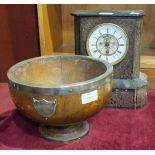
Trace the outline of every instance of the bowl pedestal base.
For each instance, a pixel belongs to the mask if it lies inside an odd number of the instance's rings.
[[[56,127],[52,126],[48,126],[40,125],[39,127],[39,131],[43,137],[57,143],[71,143],[76,141],[79,140],[87,135],[89,131],[89,125],[87,121],[83,121],[83,122],[72,125],[66,126]]]

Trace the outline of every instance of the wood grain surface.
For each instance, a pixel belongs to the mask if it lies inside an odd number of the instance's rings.
[[[40,115],[36,110],[33,104],[32,96],[40,100],[43,99],[50,100],[51,96],[45,96],[37,95],[33,96],[32,94],[28,94],[18,91],[11,90],[11,95],[15,104],[22,114],[35,121],[43,124],[50,125],[59,125],[70,124],[78,122],[85,120],[90,117],[97,113],[108,101],[111,94],[111,91],[108,92],[109,89],[106,87],[109,87],[109,83],[103,88],[98,89],[98,99],[95,101],[93,101],[88,104],[82,104],[81,101],[81,94],[77,94],[61,96],[52,96],[52,98],[56,99],[57,100],[57,104],[55,114],[52,116],[47,118]]]

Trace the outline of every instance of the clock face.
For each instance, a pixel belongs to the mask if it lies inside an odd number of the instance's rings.
[[[89,55],[95,58],[100,58],[101,60],[105,60],[114,65],[120,62],[125,56],[127,52],[128,48],[128,40],[127,36],[125,32],[122,28],[117,25],[110,23],[106,23],[99,25],[92,29],[87,39],[86,46],[88,55]]]

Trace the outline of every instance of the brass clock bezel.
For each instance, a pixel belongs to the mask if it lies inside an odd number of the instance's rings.
[[[126,41],[126,48],[124,53],[122,57],[116,61],[110,64],[115,65],[121,62],[125,57],[127,53],[129,45],[129,40],[127,35],[124,29],[121,27],[115,24],[111,23],[103,23],[101,24],[100,24],[91,29],[91,30],[88,35],[86,42],[86,50],[88,55],[93,57],[88,46],[89,46],[89,40],[91,35],[94,31],[100,27],[104,26],[105,25],[109,25],[107,24],[112,25],[116,27],[124,33],[127,43]]]

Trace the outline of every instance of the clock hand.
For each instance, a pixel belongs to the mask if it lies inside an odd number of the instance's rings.
[[[106,41],[110,42],[111,38],[108,33],[107,35],[106,33]]]
[[[108,54],[109,54],[109,46],[105,45],[105,49],[106,49],[105,53]]]
[[[109,38],[108,34],[106,34],[104,47],[106,48],[106,54],[109,54],[109,50],[110,46]]]

